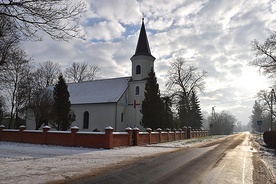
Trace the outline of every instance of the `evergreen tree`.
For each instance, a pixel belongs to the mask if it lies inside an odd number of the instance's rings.
[[[262,120],[261,131],[268,131],[271,126],[270,123],[270,113],[266,113],[264,109],[259,102],[255,101],[254,105],[253,106],[252,115],[250,116],[250,120],[251,126],[254,131],[260,131],[260,127],[257,125],[257,121]]]
[[[163,123],[161,127],[159,128],[178,128],[176,127],[178,126],[174,125],[173,118],[173,113],[171,109],[172,103],[172,101],[170,97],[168,96],[164,96],[166,97],[162,97],[162,98],[164,105],[164,111],[162,121]]]
[[[157,84],[157,80],[152,67],[148,75],[147,81],[145,87],[145,94],[144,92],[145,98],[142,104],[142,113],[143,115],[141,125],[146,128],[148,127],[154,129],[161,128],[165,128],[163,127],[162,126],[163,122],[162,121],[164,105],[160,96],[159,85]]]
[[[183,95],[179,95],[178,109],[178,113],[179,125],[180,127],[187,126],[185,127],[192,126],[191,122],[190,109],[190,105],[188,96],[185,94],[181,94]]]
[[[190,101],[190,113],[192,128],[199,129],[202,127],[202,121],[203,119],[200,106],[198,98],[195,92],[193,90],[192,93]]]
[[[75,116],[70,111],[71,104],[69,100],[69,94],[67,85],[62,75],[60,75],[59,78],[58,83],[55,85],[53,93],[54,103],[54,108],[53,106],[54,114],[54,122],[52,122],[52,126],[58,130],[61,130],[66,131],[70,126]]]

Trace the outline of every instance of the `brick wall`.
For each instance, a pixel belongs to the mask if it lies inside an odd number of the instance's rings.
[[[127,146],[131,146],[160,143],[190,138],[200,137],[209,135],[209,131],[193,130],[189,127],[178,130],[174,130],[166,129],[166,131],[162,131],[161,129],[157,129],[157,132],[152,132],[152,129],[147,129],[147,132],[140,132],[138,128],[126,128],[126,132],[113,132],[113,127],[106,127],[105,132],[80,132],[78,127],[72,127],[70,131],[53,131],[47,126],[43,127],[43,130],[25,130],[25,126],[20,126],[20,128],[15,130],[13,129],[7,129],[2,125],[0,125],[0,141],[17,142],[39,144],[43,144],[65,146],[92,147],[90,148],[104,148],[108,149],[116,147]]]

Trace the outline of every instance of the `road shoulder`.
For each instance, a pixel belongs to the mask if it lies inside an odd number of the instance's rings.
[[[253,147],[258,151],[254,153],[253,154],[253,164],[254,168],[253,173],[253,184],[260,184],[258,183],[267,184],[272,184],[276,183],[276,181],[271,171],[267,166],[263,159],[262,160],[261,151],[261,146],[258,142],[257,143],[253,137],[252,140],[252,147]]]

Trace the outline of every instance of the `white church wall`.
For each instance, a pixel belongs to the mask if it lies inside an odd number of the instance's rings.
[[[130,91],[131,90],[127,90],[127,92],[123,94],[123,95],[117,104],[117,118],[116,131],[123,131],[126,129],[124,128],[130,127],[132,128],[137,127],[141,130],[145,130],[140,124],[142,118],[141,109],[141,103],[139,103],[136,105],[136,109],[134,108],[133,101],[133,95],[130,95]],[[123,119],[121,119],[121,113],[123,113]],[[130,89],[130,85],[129,88]]]
[[[143,81],[139,81],[131,82],[129,83],[129,87],[128,92],[129,90],[129,104],[133,104],[134,102],[134,100],[136,100],[136,104],[141,104],[144,98],[144,93],[145,85],[146,81],[145,80]],[[138,85],[139,87],[139,93],[140,94],[136,95],[135,90]]]
[[[133,105],[129,105],[128,107],[127,114],[128,123],[129,123],[131,128],[135,128],[136,127],[143,131],[146,129],[141,126],[142,115],[141,110],[141,105],[136,105],[136,108],[133,107]]]
[[[151,67],[154,67],[154,58],[150,56],[145,55],[138,55],[140,56],[135,56],[131,58],[132,62],[132,74],[133,80],[141,80],[148,76],[149,70],[150,72]],[[136,74],[136,66],[139,65],[141,66],[141,74]]]
[[[71,108],[74,112],[76,116],[76,120],[72,123],[72,126],[77,126],[79,127],[81,131],[92,131],[95,129],[97,129],[101,131],[104,131],[105,127],[110,126],[115,127],[115,117],[114,119],[116,112],[116,104],[114,103],[108,103],[104,104],[89,104],[75,105],[71,105]],[[83,127],[84,113],[86,110],[89,114],[89,124],[88,129],[84,129]]]
[[[125,131],[125,127],[126,128],[130,126],[127,122],[127,113],[128,95],[127,90],[122,96],[118,102],[117,105],[116,109],[117,113],[116,120],[117,118],[115,129],[115,131]]]

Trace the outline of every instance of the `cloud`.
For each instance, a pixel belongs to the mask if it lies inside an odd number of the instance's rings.
[[[93,0],[91,1],[87,1],[88,5],[89,3],[90,10],[94,12],[98,16],[111,21],[116,21],[120,22],[124,24],[136,24],[140,18],[142,16],[140,10],[139,12],[139,7],[138,3],[134,0],[113,0],[112,2],[107,0],[103,0],[99,1],[97,0]]]
[[[98,23],[93,25],[86,28],[88,38],[89,38],[93,40],[101,40],[108,41],[119,38],[122,36],[125,31],[125,29],[119,22],[115,21],[102,21]]]
[[[28,42],[24,43],[27,53],[34,58],[35,63],[50,60],[59,62],[64,68],[69,66],[74,62],[86,62],[98,65],[101,70],[101,78],[131,76],[131,63],[130,58],[134,54],[141,24],[141,18],[145,16],[145,24],[152,54],[156,57],[155,70],[161,90],[166,91],[165,85],[167,78],[167,72],[172,61],[177,58],[182,57],[194,64],[201,70],[207,71],[206,86],[205,94],[199,94],[202,110],[210,112],[213,105],[218,110],[228,110],[245,124],[248,123],[254,101],[254,97],[259,90],[270,87],[274,80],[260,76],[257,69],[248,65],[255,57],[251,47],[251,42],[256,39],[262,42],[276,29],[276,15],[275,1],[271,0],[260,1],[256,0],[249,1],[243,0],[177,0],[173,1],[169,0],[152,1],[118,0],[110,1],[106,0],[96,1],[87,1],[88,8],[80,22],[88,39],[84,40],[73,39],[69,42],[54,42],[46,36],[44,42]]]

